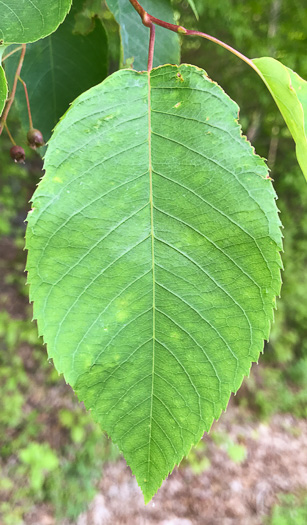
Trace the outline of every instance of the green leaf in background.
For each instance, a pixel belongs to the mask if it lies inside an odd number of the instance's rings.
[[[0,38],[5,44],[33,42],[54,32],[70,10],[72,0],[2,0],[0,3]]]
[[[253,62],[260,71],[260,75],[271,93],[282,115],[296,144],[296,152],[297,158],[304,175],[307,181],[307,82],[290,69],[271,57],[263,57],[265,58],[253,59]]]
[[[55,33],[37,43],[28,44],[22,71],[22,77],[27,85],[34,127],[40,129],[45,140],[48,140],[55,125],[68,108],[70,103],[80,94],[103,80],[107,75],[108,49],[106,32],[98,18],[92,18],[92,24],[84,35],[75,32],[76,16],[82,7],[83,0],[75,0],[71,12]],[[23,126],[27,130],[29,126],[26,101],[23,86],[19,83],[16,94],[16,103]],[[15,53],[6,61],[6,67],[9,85],[12,86],[19,56]],[[78,19],[78,29],[80,29],[80,19]]]
[[[1,65],[0,68],[0,117],[2,113],[4,108],[7,97],[8,92],[7,85],[6,77],[3,69]]]
[[[56,367],[124,454],[148,502],[166,477],[217,419],[263,349],[263,340],[268,339],[276,295],[280,293],[281,235],[274,191],[264,161],[254,153],[237,123],[238,107],[201,69],[191,66],[162,66],[149,73],[122,69],[78,98],[56,128],[47,151],[45,165],[46,173],[33,197],[33,208],[28,217],[27,241],[28,257],[27,267],[35,318]]]
[[[149,29],[143,25],[140,17],[128,0],[107,0],[107,4],[120,26],[122,44],[124,55],[124,62],[134,57],[133,66],[135,70],[147,70],[149,38]],[[176,64],[180,62],[180,46],[178,34],[156,26],[156,34],[154,60],[155,66],[167,63]],[[142,0],[142,7],[152,15],[170,23],[174,23],[174,14],[169,0]]]
[[[194,0],[188,0],[188,2],[197,20],[199,20],[199,17],[198,12],[196,6],[194,2]]]

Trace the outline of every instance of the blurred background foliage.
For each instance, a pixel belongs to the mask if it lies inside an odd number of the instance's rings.
[[[2,404],[0,415],[0,522],[6,525],[19,525],[33,504],[42,502],[53,509],[58,518],[75,519],[94,496],[96,483],[103,471],[103,462],[118,457],[118,451],[100,431],[47,360],[45,349],[37,336],[36,327],[31,321],[31,308],[28,304],[24,273],[25,255],[23,249],[26,213],[29,208],[29,200],[42,174],[40,156],[26,148],[27,160],[24,166],[13,163],[9,157],[10,141],[4,133],[1,138],[0,161],[0,286],[0,393]],[[267,158],[276,191],[284,229],[284,265],[282,297],[279,301],[271,336],[258,367],[254,366],[250,378],[246,381],[236,397],[236,402],[251,418],[267,420],[276,412],[288,412],[299,418],[306,418],[307,384],[307,222],[304,218],[307,206],[307,186],[295,159],[294,144],[272,99],[262,82],[246,64],[212,43],[198,38],[182,37],[182,62],[195,64],[205,69],[240,106],[240,120],[244,131],[260,155]],[[250,57],[273,56],[307,79],[307,17],[306,0],[216,0],[212,2],[193,0],[200,16],[197,22],[187,1],[173,0],[177,22],[189,28],[194,28],[218,37]],[[108,35],[109,72],[122,67],[118,27],[103,1],[87,0],[80,19],[85,20],[95,14],[102,20]],[[306,523],[307,501],[298,506],[294,496],[282,499],[274,508],[268,522],[274,525]],[[195,474],[209,467],[205,442],[191,452],[188,461]],[[230,442],[225,435],[217,441],[237,463],[245,459],[244,446]],[[26,140],[18,121],[18,115],[12,110],[9,121],[10,130],[18,143],[25,146]],[[291,521],[294,509],[298,517]]]

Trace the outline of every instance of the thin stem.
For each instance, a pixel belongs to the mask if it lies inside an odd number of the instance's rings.
[[[12,145],[16,145],[16,143],[11,134],[9,130],[6,121],[4,125],[4,126],[9,137],[11,142],[14,144]]]
[[[26,44],[23,44],[19,61],[16,71],[12,88],[11,94],[6,103],[5,109],[4,109],[2,117],[0,121],[0,135],[2,134],[3,128],[8,116],[10,110],[14,100],[17,86],[18,78],[20,75],[26,50]]]
[[[19,46],[9,53],[2,58],[2,62],[18,51],[22,49],[22,46]]]
[[[187,31],[185,34],[193,36],[199,36],[215,43],[219,45],[229,51],[236,56],[242,60],[255,70],[258,74],[261,74],[259,70],[253,62],[253,61],[240,52],[235,49],[229,45],[218,39],[208,34],[197,31],[189,30],[185,30]]]
[[[156,25],[152,24],[150,26],[150,40],[149,44],[148,61],[148,71],[149,73],[152,69],[153,63],[154,50],[155,40],[155,26]]]
[[[25,81],[22,80],[20,76],[18,76],[18,80],[22,83],[24,88],[26,100],[28,113],[29,123],[29,129],[33,129],[32,115],[31,114],[30,104],[29,100],[27,87]]]
[[[238,51],[222,41],[210,35],[203,33],[199,31],[189,30],[182,26],[169,23],[161,20],[147,13],[141,6],[137,0],[130,0],[130,2],[140,16],[144,25],[150,28],[152,24],[156,24],[164,28],[180,34],[191,36],[199,36],[215,43],[226,49],[249,65],[251,67],[262,77],[261,73],[252,60],[247,57]]]

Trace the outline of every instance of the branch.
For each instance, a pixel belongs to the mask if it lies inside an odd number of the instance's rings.
[[[2,57],[2,62],[4,61],[12,55],[16,53],[17,52],[22,49],[22,45],[16,48],[12,51],[10,52],[6,55]]]
[[[143,21],[143,17],[147,14],[146,12],[141,6],[137,0],[130,0],[130,2],[134,8],[138,13],[142,19]]]

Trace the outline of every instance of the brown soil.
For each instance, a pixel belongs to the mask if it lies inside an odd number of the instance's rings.
[[[107,466],[100,484],[100,491],[92,503],[88,512],[79,517],[77,525],[193,525],[258,525],[266,523],[266,517],[277,500],[277,494],[284,492],[299,493],[307,490],[307,422],[296,420],[290,416],[275,416],[269,425],[254,425],[235,422],[239,419],[239,410],[233,406],[213,428],[221,432],[225,432],[235,442],[243,442],[247,448],[247,459],[239,465],[231,460],[221,446],[217,446],[209,437],[205,438],[208,445],[207,454],[211,462],[211,468],[196,476],[188,466],[177,469],[169,477],[151,503],[145,507],[140,491],[123,460]]]
[[[215,444],[209,435],[204,437],[207,446],[205,452],[211,463],[210,467],[197,476],[188,464],[176,469],[163,484],[151,503],[145,507],[140,489],[123,459],[106,465],[99,486],[99,491],[86,512],[79,516],[74,525],[264,525],[269,523],[268,516],[281,493],[307,494],[307,421],[297,420],[289,415],[275,415],[269,424],[245,423],[241,421],[242,415],[238,407],[231,406],[218,423],[214,425],[213,432],[228,436],[235,443],[243,443],[247,450],[246,460],[239,464],[232,461],[223,446]],[[55,525],[51,510],[42,506],[35,508],[26,521],[27,525]],[[62,520],[60,525],[71,525],[70,521]],[[296,525],[294,520],[288,525]]]

